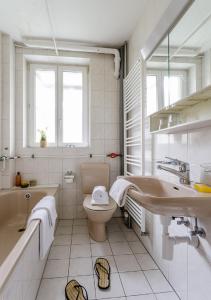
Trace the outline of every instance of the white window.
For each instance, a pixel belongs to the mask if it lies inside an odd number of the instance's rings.
[[[163,70],[148,70],[147,79],[147,115],[152,114],[165,106],[172,104],[186,96],[187,90],[187,72],[183,70],[177,70],[171,71],[170,77],[167,71]]]
[[[29,107],[28,120],[29,134],[28,138],[30,147],[38,146],[40,141],[40,134],[43,129],[46,133],[48,146],[52,146],[56,147],[60,146],[71,145],[81,147],[88,146],[88,100],[87,67],[80,67],[53,65],[44,65],[30,64],[30,84]]]

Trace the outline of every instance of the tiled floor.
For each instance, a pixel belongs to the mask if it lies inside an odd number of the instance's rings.
[[[65,300],[64,288],[68,280],[75,279],[86,288],[90,299],[94,299],[139,300],[177,300],[179,299],[163,275],[134,232],[126,228],[120,219],[115,218],[108,225],[108,240],[101,243],[97,243],[90,238],[88,233],[86,220],[60,220],[56,233],[55,239],[48,258],[40,288],[38,293],[37,300]],[[97,285],[97,279],[95,275],[93,266],[97,257],[106,257],[109,261],[111,268],[111,287],[107,290],[100,290]]]

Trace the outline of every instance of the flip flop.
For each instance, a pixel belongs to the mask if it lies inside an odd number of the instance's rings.
[[[65,288],[65,295],[67,300],[88,300],[88,295],[86,289],[82,286],[75,280],[72,280],[68,282]]]
[[[106,289],[110,287],[110,266],[108,260],[104,258],[97,258],[94,266],[96,274],[98,278],[98,287],[101,289]]]

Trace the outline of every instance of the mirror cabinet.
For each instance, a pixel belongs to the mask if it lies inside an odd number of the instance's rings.
[[[172,133],[190,129],[204,127],[211,124],[211,0],[196,0],[154,51],[146,63],[147,109],[147,114],[150,118],[150,131],[156,133]]]

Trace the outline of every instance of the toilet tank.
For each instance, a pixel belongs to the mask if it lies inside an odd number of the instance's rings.
[[[109,187],[109,164],[105,163],[82,163],[80,167],[81,173],[82,190],[83,194],[91,194],[93,190],[94,187],[97,186],[102,185],[100,186],[105,186],[108,191]]]

